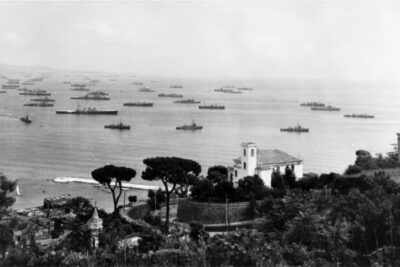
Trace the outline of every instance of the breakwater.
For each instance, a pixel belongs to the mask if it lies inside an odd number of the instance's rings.
[[[96,181],[97,180],[83,178],[67,177],[58,177],[54,179],[54,182],[61,183],[70,183],[72,182],[77,183],[81,183],[97,185],[102,185]],[[148,185],[143,185],[128,183],[122,183],[122,187],[125,188],[133,189],[148,190],[158,190],[160,186]],[[114,186],[116,182],[112,182],[111,185]]]

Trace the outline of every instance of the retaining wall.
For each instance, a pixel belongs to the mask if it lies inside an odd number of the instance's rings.
[[[201,224],[221,224],[225,223],[226,219],[226,211],[228,211],[228,222],[230,223],[244,221],[254,219],[251,217],[250,206],[250,202],[246,202],[228,203],[228,206],[224,203],[201,202],[197,202],[189,200],[184,200],[180,199],[178,204],[177,217],[178,221],[182,222],[189,223],[193,222]]]

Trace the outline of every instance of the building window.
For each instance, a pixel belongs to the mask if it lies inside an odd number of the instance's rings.
[[[243,150],[243,155],[246,156],[246,149]]]
[[[236,169],[235,172],[235,176],[237,179],[238,174]]]
[[[246,170],[246,162],[244,162],[243,165],[244,170]]]
[[[251,149],[251,157],[254,157],[254,149]]]

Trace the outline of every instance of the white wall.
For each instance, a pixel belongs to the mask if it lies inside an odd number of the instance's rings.
[[[258,174],[258,175],[263,181],[265,185],[265,186],[270,187],[271,187],[271,183],[272,169],[268,169],[270,170],[261,170]]]
[[[257,173],[267,187],[271,187],[271,181],[272,171],[273,173],[272,166],[271,168],[261,170]],[[294,164],[294,171],[296,178],[296,180],[303,177],[303,165],[301,164]],[[279,167],[280,173],[283,175],[285,173],[285,169],[287,165],[280,165]],[[274,166],[273,168],[276,170],[278,166]]]
[[[303,176],[303,166],[300,162],[300,164],[294,166],[294,171],[296,178],[296,180],[302,178]]]

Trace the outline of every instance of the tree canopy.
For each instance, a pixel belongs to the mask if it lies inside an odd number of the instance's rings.
[[[4,174],[0,173],[0,220],[4,213],[8,208],[14,204],[15,200],[14,198],[7,195],[7,194],[12,192],[15,190],[16,186],[16,182],[14,181],[9,181],[7,177]]]
[[[217,184],[227,180],[228,178],[228,171],[226,167],[224,166],[217,165],[209,168],[207,174],[207,179],[211,181],[213,184]]]
[[[195,161],[189,159],[185,159],[176,157],[158,157],[154,158],[149,158],[142,160],[146,167],[142,174],[142,179],[152,181],[158,180],[162,182],[165,188],[166,200],[166,220],[164,228],[164,232],[168,232],[169,224],[169,202],[171,193],[175,192],[177,186],[184,187],[188,187],[189,183],[194,181],[193,177],[197,177],[201,172],[201,166]]]
[[[136,176],[136,171],[133,169],[125,167],[119,167],[112,165],[106,165],[103,167],[99,168],[92,171],[92,178],[100,183],[100,184],[105,185],[109,188],[112,194],[114,207],[114,212],[116,212],[118,206],[118,202],[122,193],[122,182],[124,181],[128,182],[129,181]]]
[[[93,207],[91,204],[89,199],[79,196],[75,197],[68,200],[64,207],[65,207],[66,212],[71,211],[76,214],[78,220],[83,221],[87,221],[91,216],[93,212]]]

